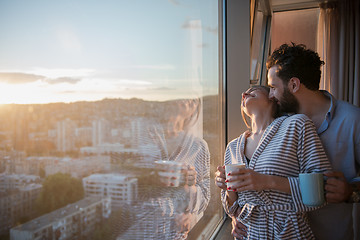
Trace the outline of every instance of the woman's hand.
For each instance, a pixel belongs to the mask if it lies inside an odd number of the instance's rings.
[[[188,186],[192,186],[196,185],[196,181],[197,173],[195,169],[196,168],[192,166],[188,166],[184,168],[183,167],[182,173],[184,177],[184,184]]]
[[[248,190],[252,190],[261,191],[267,189],[268,189],[268,181],[269,175],[262,174],[258,173],[251,169],[247,169],[243,168],[241,169],[237,169],[229,173],[227,177],[227,181],[232,183],[232,191],[236,191],[239,192]]]
[[[224,166],[219,166],[218,165],[217,170],[215,173],[215,184],[220,188],[224,190],[227,190],[227,186],[225,181],[226,179]]]
[[[232,219],[232,229],[231,233],[234,238],[239,239],[245,239],[247,235],[247,230],[246,226],[241,223],[242,222],[237,221],[236,217],[233,216]]]

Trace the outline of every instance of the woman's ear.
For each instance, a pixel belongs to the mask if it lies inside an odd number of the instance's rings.
[[[299,79],[295,77],[293,77],[289,80],[288,84],[288,88],[291,93],[296,93],[300,88],[300,86],[301,84]]]

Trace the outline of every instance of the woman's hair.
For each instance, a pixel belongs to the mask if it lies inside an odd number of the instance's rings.
[[[273,100],[275,99],[270,99],[268,100],[272,101],[272,106],[273,110],[272,112],[272,116],[274,119],[282,115],[280,113],[278,104]],[[256,85],[257,86],[253,86],[250,88],[248,89],[258,89],[264,92],[269,96],[270,90],[270,88],[266,86]],[[247,120],[248,117],[246,115],[244,111],[242,105],[241,108],[241,114],[244,122],[246,126],[250,129],[251,127]]]

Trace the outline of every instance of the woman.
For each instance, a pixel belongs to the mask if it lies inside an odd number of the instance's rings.
[[[135,224],[128,229],[119,239],[154,239],[175,240],[186,239],[191,228],[199,221],[208,205],[210,198],[210,155],[207,143],[201,138],[196,135],[196,124],[200,113],[201,103],[199,99],[184,99],[165,102],[159,108],[154,110],[161,119],[160,123],[148,124],[149,128],[143,128],[139,135],[140,145],[144,146],[142,166],[148,164],[149,168],[139,173],[138,180],[138,196],[131,208],[136,218]],[[182,166],[180,181],[171,177],[161,176],[159,172],[163,170],[157,164],[159,160],[170,163],[176,163]]]
[[[305,211],[314,210],[314,207],[296,206],[290,195],[291,191],[298,191],[298,189],[290,189],[289,184],[284,184],[282,177],[295,178],[301,173],[310,172],[324,172],[332,169],[323,150],[313,124],[305,115],[300,114],[289,116],[278,116],[276,103],[269,99],[269,91],[267,87],[258,86],[248,89],[242,96],[241,107],[245,123],[245,115],[251,119],[251,130],[245,132],[239,137],[233,140],[228,144],[225,155],[225,165],[236,162],[240,162],[246,164],[246,169],[238,170],[230,173],[227,180],[223,167],[218,167],[215,178],[217,186],[222,189],[222,201],[226,212],[247,227],[247,239],[315,239],[306,220]],[[266,174],[280,176],[274,181],[268,181]],[[226,188],[226,181],[231,181],[235,184],[233,189]],[[302,209],[301,213],[295,209]]]

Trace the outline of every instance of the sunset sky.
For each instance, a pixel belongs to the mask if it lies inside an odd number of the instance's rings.
[[[218,90],[218,32],[217,0],[130,0],[108,0],[104,1],[88,0],[79,1],[67,0],[63,1],[53,0],[0,0],[0,104],[9,103],[29,103],[72,102],[82,100],[99,100],[105,98],[129,98],[136,97],[149,100],[163,100],[212,94],[216,94]]]

